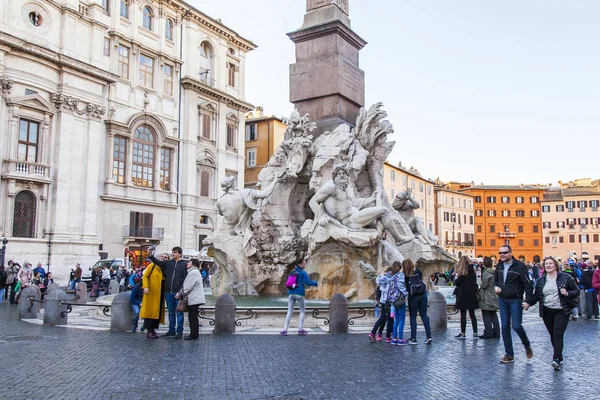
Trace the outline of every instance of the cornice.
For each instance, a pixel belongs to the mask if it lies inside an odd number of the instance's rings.
[[[62,111],[82,116],[85,115],[91,118],[100,120],[106,115],[106,108],[102,106],[89,102],[84,102],[77,98],[59,93],[51,93],[51,101],[59,112]]]
[[[182,87],[187,90],[192,90],[200,94],[206,95],[216,100],[223,101],[228,105],[237,109],[240,111],[247,112],[254,109],[253,105],[235,98],[219,90],[206,85],[200,81],[189,77],[186,77],[181,80]]]
[[[351,29],[338,20],[328,22],[320,25],[312,26],[305,29],[301,29],[288,33],[287,35],[294,43],[298,43],[334,34],[339,35],[355,48],[360,50],[366,46],[367,42],[359,36]]]
[[[20,39],[5,32],[0,32],[0,43],[10,47],[11,51],[16,50],[33,56],[36,58],[51,62],[61,67],[67,67],[77,71],[96,78],[107,83],[113,83],[117,82],[118,77],[110,72],[100,69],[92,65],[75,59],[48,49],[33,43]]]

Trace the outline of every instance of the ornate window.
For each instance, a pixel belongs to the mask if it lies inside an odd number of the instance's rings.
[[[170,65],[166,64],[163,66],[164,84],[164,94],[171,96],[173,95],[173,67]]]
[[[23,190],[15,196],[13,227],[13,237],[34,238],[35,236],[36,210],[36,197],[31,191]]]
[[[148,127],[143,125],[136,129],[134,136],[133,143],[132,174],[132,181],[135,185],[145,187],[153,187],[154,166],[155,156],[155,142],[154,135]]]
[[[37,162],[38,145],[39,123],[32,121],[21,119],[20,122],[18,149],[18,160],[28,162]]]
[[[143,18],[142,23],[143,27],[144,27],[149,30],[152,30],[153,20],[153,12],[151,8],[147,6],[143,8]]]
[[[165,38],[168,40],[173,41],[173,22],[169,19],[167,19],[165,25]]]
[[[170,186],[170,181],[171,183],[170,177],[172,154],[172,150],[165,148],[161,148],[160,153],[160,188],[164,190],[169,191],[171,187]]]
[[[235,88],[236,86],[236,73],[237,73],[239,69],[234,63],[229,62],[227,63],[228,75],[228,85]]]
[[[114,139],[113,162],[113,169],[112,176],[114,181],[118,183],[125,184],[125,175],[126,153],[126,138],[116,137]]]
[[[126,19],[129,19],[129,0],[121,0],[120,3],[120,16]]]
[[[141,85],[149,88],[153,88],[154,59],[142,54],[140,54],[139,80]]]
[[[237,138],[238,120],[234,113],[227,114],[226,131],[226,143],[227,147],[231,148],[235,148],[237,144]]]
[[[213,182],[216,169],[216,164],[213,156],[207,151],[197,162],[197,167],[199,175],[199,182],[198,192],[199,196],[204,197],[210,197],[212,193]]]
[[[119,45],[118,51],[119,55],[118,56],[118,73],[122,78],[129,79],[129,48],[125,47],[126,46]]]

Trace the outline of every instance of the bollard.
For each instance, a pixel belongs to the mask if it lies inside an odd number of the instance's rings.
[[[441,292],[437,291],[429,292],[429,306],[428,315],[430,319],[431,330],[447,330],[447,304],[446,300],[444,296]]]
[[[33,285],[29,287],[33,288],[36,292],[38,297],[36,298],[41,300],[42,299],[42,295],[41,290],[37,285]],[[42,305],[42,303],[40,302],[35,302],[34,305],[35,309],[36,308],[38,314],[40,312]]]
[[[130,293],[120,293],[115,296],[112,302],[111,311],[111,324],[110,331],[126,332],[132,330],[132,324],[133,312],[130,301]]]
[[[38,293],[34,288],[30,286],[22,290],[20,295],[18,307],[20,319],[37,319],[38,309],[37,304],[39,303],[34,302],[32,307],[31,298],[35,300],[40,300]]]
[[[336,294],[330,299],[329,312],[329,333],[334,334],[339,334],[348,333],[348,303],[346,297],[342,294]]]
[[[60,290],[60,286],[58,284],[54,283],[50,283],[46,289],[46,295],[55,290]]]
[[[88,301],[88,296],[87,287],[86,283],[82,282],[79,282],[76,286],[76,295],[75,293],[76,298],[75,300],[77,304],[86,304]]]
[[[61,290],[53,290],[45,296],[44,318],[43,321],[44,325],[66,325],[68,312],[66,305],[62,305],[61,303],[68,300],[67,294]]]
[[[113,279],[113,280],[110,281],[109,286],[109,294],[113,295],[114,294],[118,294],[119,292],[119,285],[118,281]]]
[[[215,325],[214,334],[230,334],[235,333],[235,328],[236,310],[235,299],[229,294],[223,294],[217,299],[215,307]]]

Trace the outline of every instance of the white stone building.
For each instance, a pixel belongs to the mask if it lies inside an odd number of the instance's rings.
[[[100,256],[122,257],[126,246],[135,251],[145,244],[156,244],[161,252],[178,244],[185,249],[200,249],[203,236],[209,234],[216,224],[215,204],[220,191],[219,180],[227,175],[239,175],[239,185],[243,187],[244,155],[244,114],[253,107],[245,101],[245,57],[256,45],[180,0],[0,0],[0,156],[2,160],[0,187],[0,234],[9,240],[6,259],[50,264],[55,275],[63,282],[73,264],[92,265]]]

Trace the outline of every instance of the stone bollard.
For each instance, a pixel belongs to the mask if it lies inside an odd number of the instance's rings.
[[[33,288],[36,292],[38,297],[36,298],[38,299],[42,299],[42,295],[41,290],[37,285],[33,285],[29,287]],[[41,309],[42,305],[42,303],[40,302],[36,302],[35,301],[34,306],[37,310],[37,313],[39,313]]]
[[[46,295],[55,290],[60,290],[60,286],[58,284],[54,283],[50,283],[47,288],[46,291]]]
[[[343,294],[336,294],[330,299],[329,312],[329,333],[333,334],[337,334],[348,333],[348,302],[346,298]]]
[[[118,281],[113,279],[113,280],[110,281],[109,288],[109,294],[113,295],[114,294],[118,294],[119,292],[119,285]]]
[[[236,306],[234,297],[229,294],[224,294],[217,298],[215,309],[215,325],[214,334],[228,334],[235,333]]]
[[[428,315],[430,319],[431,330],[447,330],[447,304],[446,300],[444,296],[441,292],[437,291],[432,291],[428,293],[429,302],[429,306]]]
[[[76,285],[75,292],[76,290],[75,297],[75,302],[78,304],[86,304],[88,301],[88,296],[87,287],[86,283],[82,282],[80,282]]]
[[[111,311],[111,325],[110,330],[115,331],[124,332],[132,330],[132,322],[133,312],[130,301],[130,293],[120,293],[115,296],[112,302]]]
[[[67,294],[61,290],[54,290],[45,295],[44,321],[43,321],[44,325],[67,325],[67,306],[60,303],[68,300]]]
[[[36,300],[40,300],[38,293],[34,288],[30,286],[22,290],[21,293],[18,306],[19,314],[19,319],[33,319],[37,318],[38,310],[37,304],[35,301],[31,307],[30,297]]]

